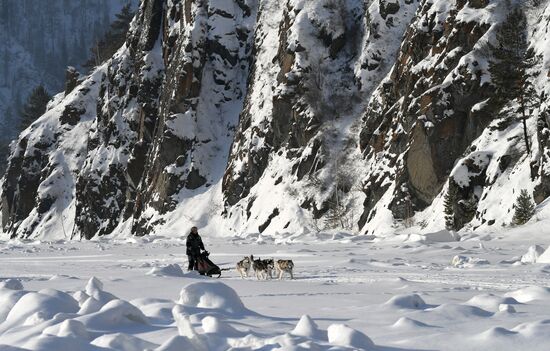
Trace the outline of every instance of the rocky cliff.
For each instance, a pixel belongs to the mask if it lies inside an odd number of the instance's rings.
[[[453,204],[458,226],[473,229],[508,224],[513,201],[521,189],[528,189],[542,208],[550,192],[548,102],[542,101],[528,122],[532,153],[526,152],[519,120],[501,112],[507,107],[494,102],[494,88],[488,68],[496,30],[514,6],[523,6],[529,18],[529,38],[534,49],[543,56],[534,81],[540,91],[549,90],[550,46],[545,34],[550,28],[550,3],[544,2],[514,4],[510,1],[466,0],[325,0],[313,1],[291,0],[143,0],[124,45],[115,56],[71,90],[56,95],[45,115],[21,134],[2,185],[2,225],[8,236],[59,236],[88,238],[114,233],[179,233],[192,223],[218,234],[264,233],[272,235],[323,231],[334,229],[384,235],[410,227],[428,231],[444,227],[443,193],[456,192]]]

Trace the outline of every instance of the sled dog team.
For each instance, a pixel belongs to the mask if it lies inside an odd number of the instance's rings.
[[[288,273],[293,280],[293,272],[294,264],[292,260],[288,260],[260,259],[261,258],[255,259],[253,255],[248,256],[250,257],[245,257],[235,265],[237,271],[243,279],[249,276],[249,271],[253,269],[258,280],[264,279],[265,280],[273,278],[273,271],[275,270],[279,280],[282,279],[284,273]]]

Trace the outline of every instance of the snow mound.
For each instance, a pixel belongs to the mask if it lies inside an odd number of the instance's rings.
[[[89,296],[94,298],[102,306],[112,300],[116,299],[115,296],[103,290],[103,284],[100,280],[93,276],[88,282],[85,289],[85,293]]]
[[[411,318],[405,317],[400,317],[392,326],[392,328],[401,329],[407,329],[430,328],[435,328],[435,326],[427,324],[417,320]]]
[[[80,337],[85,339],[89,339],[89,334],[86,328],[83,323],[76,320],[65,320],[59,324],[51,326],[46,328],[42,333],[46,335],[51,335],[61,337],[69,337],[67,336],[76,337]]]
[[[511,292],[505,294],[505,296],[514,298],[516,300],[521,303],[525,303],[537,300],[546,300],[550,299],[550,288],[547,287],[531,286]]]
[[[221,310],[228,313],[233,314],[243,313],[247,312],[246,308],[237,294],[231,287],[219,282],[196,282],[188,285],[183,288],[180,293],[180,297],[178,303],[185,306],[208,309],[214,309]]]
[[[152,268],[149,272],[145,273],[148,275],[164,277],[182,277],[185,275],[183,271],[179,265],[177,264],[170,264],[165,266]]]
[[[78,303],[81,306],[90,296],[83,291],[76,291],[72,296]]]
[[[37,322],[51,319],[58,313],[76,313],[78,310],[78,304],[70,295],[63,293],[55,294],[50,291],[43,291],[39,292],[30,292],[22,296],[12,308],[6,318],[5,323],[12,325],[31,325]]]
[[[451,303],[447,303],[428,310],[427,311],[435,313],[446,319],[451,320],[468,320],[472,318],[483,318],[490,317],[494,314],[490,312],[475,306],[463,305]]]
[[[542,320],[533,322],[529,322],[520,324],[513,328],[512,331],[517,332],[521,334],[527,338],[531,340],[536,340],[540,338],[548,337],[550,330],[550,319],[545,319],[547,320]],[[545,346],[544,350],[548,349]]]
[[[78,320],[82,322],[89,327],[95,329],[102,330],[108,327],[112,327],[124,325],[144,324],[148,324],[148,319],[143,313],[143,312],[133,305],[126,301],[120,300],[112,300],[101,308],[98,312],[95,312],[78,318]]]
[[[28,292],[22,290],[0,289],[0,323],[5,321],[9,313],[13,307],[23,295],[24,295]]]
[[[317,324],[313,321],[309,315],[303,315],[295,327],[291,332],[291,334],[310,338],[319,339],[323,339],[323,332],[319,328]]]
[[[446,230],[442,230],[430,233],[418,234],[411,234],[406,241],[413,242],[432,243],[451,242],[460,241],[460,237],[457,233]]]
[[[91,277],[87,283],[85,290],[88,295],[92,295],[94,293],[98,291],[103,291],[103,284],[99,279],[95,277]]]
[[[538,257],[536,262],[539,263],[550,263],[550,246]]]
[[[490,311],[499,311],[501,305],[507,305],[520,304],[517,300],[511,297],[501,297],[491,294],[483,294],[479,295],[476,295],[463,304],[478,307],[485,310]]]
[[[16,279],[7,279],[7,280],[0,282],[0,289],[23,290],[23,285],[20,280]]]
[[[529,247],[528,251],[523,256],[522,254],[521,261],[523,263],[536,263],[539,257],[540,256],[545,252],[544,248],[538,245],[534,245]]]
[[[364,334],[343,324],[331,324],[327,330],[328,340],[330,344],[338,346],[347,346],[363,350],[367,350],[374,347],[374,344],[370,338]]]
[[[150,350],[156,348],[158,345],[148,342],[144,340],[131,335],[126,334],[122,333],[111,334],[103,335],[93,340],[91,344],[100,347],[109,348],[113,350],[122,351],[137,351]]]
[[[514,331],[501,327],[493,327],[489,329],[479,334],[478,334],[476,338],[482,341],[487,341],[493,343],[495,342],[495,340],[517,335],[518,333]]]
[[[196,332],[190,320],[189,315],[186,314],[183,305],[176,305],[172,310],[173,317],[176,323],[177,329],[179,335],[186,339],[180,338],[173,341],[174,344],[169,347],[175,347],[179,345],[189,343],[190,345],[187,349],[194,350],[203,350],[207,351],[208,349],[206,341],[204,337]]]
[[[490,264],[488,260],[480,258],[469,257],[467,256],[457,255],[452,258],[451,262],[451,266],[458,268],[471,268],[473,267],[486,265]]]
[[[62,337],[47,335],[42,335],[39,337],[31,339],[24,343],[22,349],[14,349],[14,350],[23,351],[32,350],[37,351],[64,350],[71,351],[94,351],[99,350],[95,347],[91,346],[88,340],[82,338],[72,337]],[[4,351],[5,350],[1,345],[0,350]],[[13,349],[8,348],[6,351]]]
[[[80,304],[80,310],[77,312],[82,315],[87,314],[88,314],[99,311],[103,306],[103,304],[99,301],[93,297],[88,297],[84,302]]]
[[[241,334],[240,332],[228,324],[223,322],[218,318],[214,316],[208,316],[203,318],[201,322],[202,322],[202,328],[205,334],[214,334],[234,337]]]
[[[201,350],[198,348],[196,348],[194,344],[187,337],[178,335],[171,338],[160,346],[154,351],[171,351],[194,350]]]
[[[383,305],[404,309],[424,309],[428,307],[423,299],[419,295],[415,294],[409,295],[398,295],[391,298]]]

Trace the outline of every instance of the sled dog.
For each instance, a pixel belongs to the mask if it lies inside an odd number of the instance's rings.
[[[249,277],[248,276],[248,274],[252,266],[252,256],[248,257],[244,257],[241,261],[237,262],[236,267],[237,272],[240,274],[241,278]]]
[[[292,260],[277,260],[275,266],[279,280],[281,280],[283,276],[284,273],[289,273],[292,280],[293,278],[293,272],[294,264]]]
[[[251,256],[253,260],[253,264],[252,265],[255,272],[255,274],[258,280],[264,279],[265,281],[268,277],[272,277],[272,272],[274,268],[274,260],[272,259],[264,259],[266,260],[258,259],[253,259],[253,256]]]

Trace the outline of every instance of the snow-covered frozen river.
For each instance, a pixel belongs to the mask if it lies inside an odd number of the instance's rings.
[[[203,237],[213,261],[223,267],[233,267],[243,256],[252,254],[256,257],[293,259],[295,266],[295,279],[259,281],[255,278],[241,279],[235,270],[225,272],[219,281],[181,272],[171,264],[186,265],[184,238],[151,237],[113,240],[103,239],[86,242],[36,242],[4,241],[0,246],[0,311],[0,346],[0,350],[155,350],[178,350],[184,348],[203,350],[343,350],[351,349],[396,350],[548,350],[550,343],[550,264],[520,264],[517,260],[534,244],[548,245],[543,236],[521,232],[505,236],[491,235],[483,237],[472,236],[459,242],[370,241],[360,237],[343,237],[335,241],[306,240],[292,243],[265,238],[229,239]],[[451,260],[457,255],[464,261],[453,267]]]

